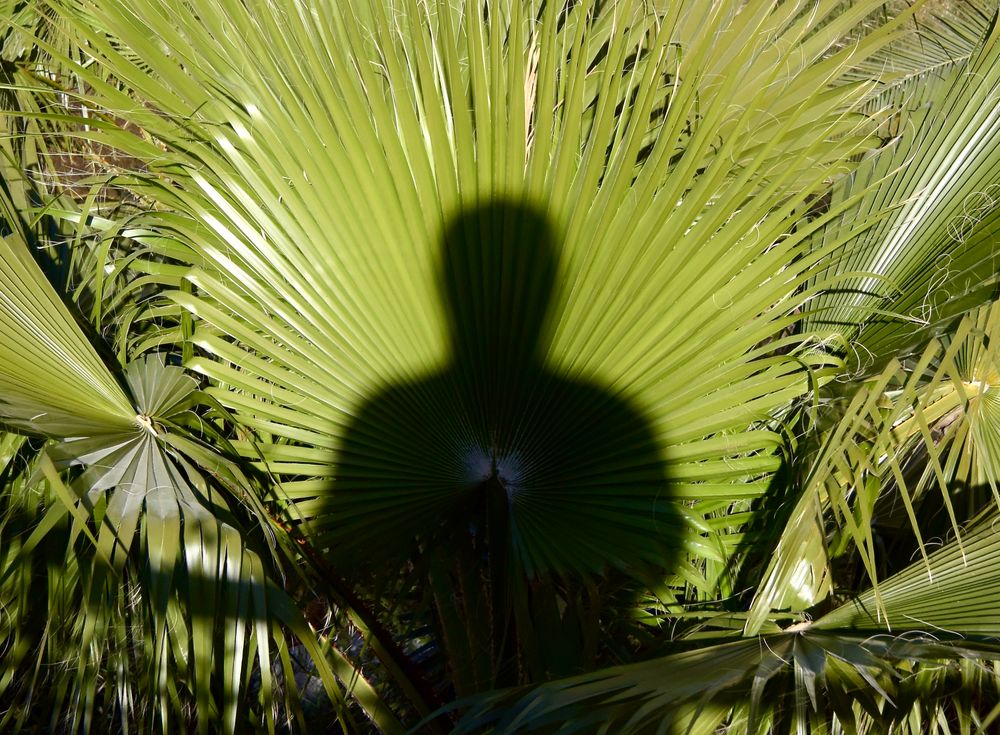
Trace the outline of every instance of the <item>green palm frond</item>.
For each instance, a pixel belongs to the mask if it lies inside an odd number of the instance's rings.
[[[862,80],[879,79],[881,91],[873,101],[873,105],[912,103],[914,96],[922,93],[922,87],[930,78],[945,75],[967,64],[978,48],[998,7],[996,0],[960,0],[954,3],[925,3],[913,17],[914,32],[901,37],[889,46],[870,57],[860,60],[847,77]],[[892,14],[909,3],[896,3],[885,8],[874,15],[875,24],[884,21],[885,14]]]
[[[867,374],[877,373],[898,349],[915,349],[961,313],[987,300],[995,286],[994,258],[998,233],[995,185],[998,164],[996,139],[1000,132],[1000,118],[993,100],[997,78],[1000,33],[994,22],[970,61],[923,83],[910,98],[904,100],[895,141],[834,190],[834,201],[861,189],[869,191],[839,224],[828,228],[821,238],[838,237],[842,227],[853,227],[856,219],[889,209],[894,213],[849,243],[824,279],[843,274],[836,287],[814,301],[809,326],[826,325],[852,336],[859,325],[854,364]]]
[[[835,723],[848,731],[862,731],[862,722],[875,731],[922,732],[911,725],[929,714],[950,717],[947,688],[959,681],[982,682],[989,703],[988,687],[995,687],[994,663],[1000,656],[997,646],[966,647],[940,644],[929,638],[889,640],[864,638],[847,634],[791,633],[725,643],[638,664],[632,664],[545,684],[529,692],[511,691],[493,693],[476,699],[455,731],[502,733],[601,732],[640,733],[662,731],[716,732],[726,727],[744,732],[766,733],[787,728],[816,731]],[[984,721],[990,710],[969,701],[962,715]]]
[[[374,540],[402,533],[375,520],[385,498],[373,491],[366,525],[345,525],[346,510],[329,505],[329,469],[366,400],[387,384],[413,382],[448,363],[448,320],[434,292],[446,267],[439,244],[451,220],[499,198],[542,212],[558,251],[559,291],[552,296],[548,346],[541,363],[566,379],[598,384],[634,403],[661,449],[674,497],[710,504],[719,495],[748,497],[763,490],[757,479],[777,467],[775,433],[748,427],[809,387],[808,369],[820,374],[837,363],[822,355],[801,356],[790,338],[784,355],[760,346],[791,323],[817,256],[806,254],[811,227],[787,234],[822,186],[844,171],[843,158],[875,145],[863,118],[852,113],[870,87],[833,84],[848,55],[871,53],[895,37],[888,26],[831,58],[824,55],[857,20],[861,9],[840,17],[832,1],[805,15],[801,3],[743,8],[718,3],[701,14],[677,6],[653,15],[634,5],[573,4],[563,17],[554,4],[497,3],[485,19],[468,4],[366,3],[278,17],[272,7],[210,6],[196,16],[148,2],[90,7],[88,18],[66,11],[104,70],[126,85],[121,90],[82,67],[76,71],[93,89],[92,106],[124,111],[153,141],[130,135],[109,123],[95,126],[91,136],[140,158],[161,178],[141,180],[140,192],[185,217],[151,217],[168,257],[190,262],[194,295],[176,291],[170,298],[199,319],[192,341],[207,354],[188,363],[216,383],[208,390],[262,439],[242,446],[250,458],[261,453],[322,548],[359,533]],[[646,546],[640,557],[658,553],[633,530],[647,528],[656,491],[622,516],[620,528],[597,555],[581,555],[522,516],[524,566],[535,569],[596,568],[615,561],[606,549]],[[613,530],[604,520],[609,498],[597,492],[592,501],[553,506],[577,541]],[[434,509],[425,493],[399,514],[415,523]],[[148,25],[169,25],[160,48],[143,43]],[[539,282],[527,280],[513,290],[537,305]],[[715,55],[720,39],[751,54]],[[660,526],[668,538],[678,524],[668,512]],[[307,73],[305,64],[338,70],[329,76]],[[461,328],[492,332],[494,325],[470,323]],[[385,434],[390,426],[373,423],[365,433]],[[709,546],[695,542],[699,555],[716,556]],[[831,22],[812,34],[816,18]]]
[[[919,87],[928,104],[905,116],[899,139],[834,191],[834,200],[859,186],[869,189],[845,224],[866,212],[886,211],[892,202],[902,202],[893,214],[847,244],[834,266],[821,277],[841,280],[812,303],[806,326],[825,325],[854,336],[852,370],[872,375],[868,383],[822,413],[840,421],[820,439],[819,449],[802,481],[802,491],[756,592],[747,631],[757,631],[771,609],[806,609],[829,594],[832,580],[828,556],[843,552],[843,540],[850,539],[862,558],[866,574],[877,587],[874,518],[889,502],[882,490],[889,488],[916,534],[917,547],[927,556],[913,501],[936,485],[954,532],[959,529],[951,498],[953,482],[993,483],[982,470],[991,453],[969,451],[975,444],[965,442],[978,422],[953,419],[989,410],[990,399],[980,401],[976,381],[988,380],[987,311],[981,311],[977,327],[966,321],[945,342],[927,341],[964,311],[983,302],[995,287],[992,260],[997,240],[996,213],[989,182],[996,178],[990,140],[997,130],[993,105],[984,104],[986,117],[971,127],[963,115],[993,94],[997,30],[993,27],[970,62]],[[924,447],[925,469],[920,478],[910,478],[914,443]],[[979,367],[957,365],[959,350],[978,350]],[[831,518],[843,529],[831,543],[826,538]],[[903,346],[914,355],[903,365],[894,357]],[[988,421],[975,430],[988,448]]]
[[[284,592],[274,585],[266,545],[254,550],[245,540],[246,528],[225,498],[235,490],[245,497],[253,491],[239,471],[189,438],[190,409],[198,402],[196,380],[154,355],[128,364],[120,383],[103,363],[79,325],[29,254],[27,243],[34,234],[8,196],[4,218],[16,228],[2,243],[0,317],[6,344],[18,348],[0,368],[0,410],[7,425],[58,440],[40,460],[36,480],[21,475],[19,483],[46,488],[46,512],[34,521],[25,540],[13,546],[2,571],[5,617],[3,636],[15,648],[0,674],[0,688],[13,703],[47,685],[27,656],[58,660],[71,648],[86,652],[73,674],[53,685],[66,709],[64,724],[58,707],[48,727],[91,728],[96,706],[117,709],[133,717],[146,709],[165,731],[186,730],[188,702],[197,706],[196,730],[206,732],[213,721],[230,733],[251,713],[243,704],[252,673],[257,671],[267,705],[256,711],[272,730],[272,649],[283,656],[286,683],[294,680],[284,647],[287,629],[306,647],[346,730],[356,729],[334,672],[381,729],[392,732],[402,728],[372,688],[340,652],[324,650]],[[40,611],[24,586],[41,545],[60,544],[69,567],[51,577],[53,592]],[[7,708],[4,727],[30,727],[30,707]],[[40,630],[21,629],[31,615],[54,622]],[[85,468],[68,486],[56,467]],[[20,443],[5,434],[7,470]],[[94,543],[94,554],[80,553],[76,541],[85,538]],[[147,603],[136,607],[125,593],[140,590]],[[118,674],[111,683],[100,684],[107,666]],[[129,642],[139,632],[146,648],[137,650]],[[61,614],[76,622],[65,627],[55,624]],[[224,691],[223,708],[216,707],[215,691]],[[5,468],[5,489],[14,488]]]
[[[830,556],[844,553],[848,541],[858,550],[866,573],[878,592],[879,556],[876,535],[895,524],[912,528],[917,548],[926,561],[928,536],[940,532],[931,528],[928,507],[938,507],[961,547],[960,524],[992,503],[1000,505],[998,490],[995,398],[990,389],[997,379],[996,349],[1000,316],[996,302],[966,317],[951,335],[941,341],[932,340],[916,360],[904,366],[895,360],[853,395],[836,426],[827,431],[803,485],[803,492],[778,543],[753,602],[747,632],[755,632],[770,610],[790,607],[804,611],[830,594]],[[831,518],[840,531],[830,539],[827,535]]]
[[[880,604],[876,604],[874,589],[814,622],[812,627],[819,630],[850,629],[873,633],[887,631],[898,634],[902,631],[921,631],[939,635],[943,639],[960,637],[975,640],[996,641],[1000,632],[1000,622],[996,617],[996,586],[993,581],[997,574],[996,559],[1000,551],[1000,538],[996,531],[997,516],[995,512],[964,533],[961,543],[954,539],[930,555],[927,560],[918,562],[880,584]]]
[[[73,556],[73,539],[82,534],[95,542],[96,562],[80,561],[79,579],[55,577],[71,594],[52,599],[49,615],[65,613],[65,605],[76,605],[73,594],[82,594],[85,606],[77,624],[57,634],[46,629],[35,643],[42,661],[46,650],[59,657],[69,645],[91,653],[82,658],[65,706],[73,729],[88,726],[97,696],[110,697],[110,706],[154,713],[164,731],[185,731],[191,722],[184,712],[189,691],[198,710],[197,730],[204,733],[214,721],[226,732],[238,732],[238,724],[251,714],[244,704],[252,673],[259,677],[265,706],[255,714],[274,726],[269,706],[274,690],[272,655],[281,653],[286,684],[293,680],[282,627],[290,629],[309,654],[346,730],[356,730],[334,673],[384,732],[400,731],[399,724],[370,685],[339,652],[323,650],[297,610],[271,580],[267,558],[247,545],[245,527],[238,523],[220,492],[184,456],[201,457],[180,434],[161,441],[165,425],[190,402],[194,380],[152,356],[129,367],[128,380],[143,419],[149,423],[146,431],[69,440],[49,451],[58,462],[87,466],[71,488],[64,485],[51,461],[44,458],[41,465],[55,500],[6,567],[3,578],[16,580],[40,543],[69,522],[67,555]],[[33,611],[22,603],[7,606],[13,635]],[[110,665],[126,677],[98,688],[102,670]],[[143,603],[137,607],[122,596],[127,588],[142,592]],[[140,654],[123,643],[141,635],[146,650]],[[16,683],[16,660],[4,674]],[[224,709],[216,706],[216,691],[223,691]],[[14,707],[9,714],[23,717],[28,711]],[[106,615],[116,608],[121,620]],[[26,693],[41,686],[34,681]]]
[[[0,242],[0,334],[6,346],[19,345],[19,353],[9,353],[0,368],[0,418],[9,424],[34,432],[56,436],[83,436],[137,428],[134,413],[122,388],[107,369],[65,304],[46,280],[30,253],[20,214],[8,197],[2,195],[0,202],[4,219],[14,230]]]

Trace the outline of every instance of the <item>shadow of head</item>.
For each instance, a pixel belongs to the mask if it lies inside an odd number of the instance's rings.
[[[547,314],[556,284],[557,258],[555,234],[546,217],[533,208],[507,200],[495,200],[461,212],[448,226],[443,236],[439,284],[450,325],[451,357],[454,361],[492,362],[498,370],[513,370],[541,362],[548,347],[546,342]]]

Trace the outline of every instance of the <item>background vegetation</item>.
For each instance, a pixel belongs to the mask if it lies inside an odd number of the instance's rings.
[[[7,732],[988,732],[1000,718],[1000,536],[994,531],[1000,505],[1000,314],[996,260],[1000,223],[1000,36],[992,0],[924,4],[857,0],[340,0],[49,0],[0,3],[0,489],[0,730]]]

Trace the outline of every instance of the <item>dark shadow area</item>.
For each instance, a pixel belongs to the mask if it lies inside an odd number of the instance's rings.
[[[547,317],[559,285],[558,242],[544,215],[521,203],[500,200],[462,212],[445,230],[438,283],[449,321],[450,353],[440,372],[385,386],[359,409],[336,457],[336,477],[320,517],[316,547],[327,549],[333,567],[373,591],[388,577],[407,575],[426,594],[457,694],[570,674],[614,661],[607,638],[609,620],[635,604],[641,580],[657,580],[674,567],[684,533],[680,512],[672,499],[661,453],[648,422],[627,396],[607,387],[554,372],[546,364],[552,325]]]
[[[876,548],[877,576],[882,581],[921,560],[920,546],[907,512],[898,486],[894,482],[878,498],[872,512],[872,536]],[[932,479],[928,487],[921,493],[910,499],[918,521],[928,555],[955,538],[953,522],[938,484]],[[988,484],[972,484],[955,479],[948,483],[949,496],[957,524],[962,528],[972,525],[986,513],[996,508],[993,491]],[[857,595],[871,587],[870,578],[856,548],[852,545],[846,553],[830,562],[839,588]],[[921,452],[905,461],[902,469],[911,493],[926,466],[927,456]]]
[[[752,504],[752,515],[743,532],[742,537],[729,563],[730,574],[735,574],[733,588],[736,592],[730,599],[723,601],[724,609],[735,611],[746,611],[751,604],[757,587],[775,552],[783,530],[787,528],[789,520],[799,498],[801,480],[785,458],[774,474],[765,493]]]

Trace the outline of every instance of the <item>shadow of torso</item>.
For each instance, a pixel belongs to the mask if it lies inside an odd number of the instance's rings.
[[[453,535],[485,533],[485,513],[499,504],[507,510],[508,554],[529,577],[550,571],[596,572],[608,566],[623,568],[643,563],[661,566],[666,549],[651,541],[658,535],[668,537],[675,510],[668,493],[659,449],[641,415],[625,401],[592,384],[563,378],[543,370],[525,371],[523,387],[499,391],[493,406],[469,400],[459,370],[448,370],[424,380],[388,387],[367,403],[343,441],[335,488],[338,525],[349,543],[352,528],[366,537],[365,526],[381,528],[380,549],[357,550],[364,557],[392,556],[434,539],[446,544]],[[629,530],[647,542],[608,547],[614,537]]]

